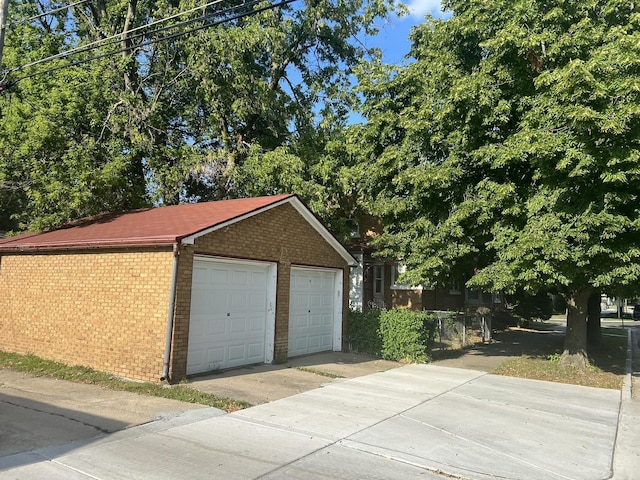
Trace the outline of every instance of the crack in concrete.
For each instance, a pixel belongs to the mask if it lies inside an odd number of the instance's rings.
[[[12,406],[17,407],[36,412],[59,417],[66,419],[94,429],[102,433],[113,433],[109,430],[96,425],[91,424],[69,416],[63,414],[30,407],[25,406],[17,403],[4,400],[0,400],[0,402]]]

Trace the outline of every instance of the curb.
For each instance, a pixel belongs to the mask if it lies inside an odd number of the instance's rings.
[[[627,356],[626,364],[625,369],[625,374],[623,380],[623,384],[622,388],[621,397],[622,402],[631,401],[632,397],[632,376],[633,368],[632,370],[633,360],[633,352],[632,331],[628,329]]]

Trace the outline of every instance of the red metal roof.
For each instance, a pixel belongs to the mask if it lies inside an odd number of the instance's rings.
[[[296,197],[292,194],[228,200],[161,207],[122,213],[105,214],[78,221],[62,228],[37,234],[29,233],[0,239],[0,251],[13,251],[85,247],[89,248],[128,245],[147,246],[173,244],[179,242],[184,238],[219,225],[237,220],[265,209],[269,209]]]

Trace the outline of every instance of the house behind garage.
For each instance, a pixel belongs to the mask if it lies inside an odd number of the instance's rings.
[[[0,350],[39,356],[72,365],[82,365],[128,378],[155,381],[161,378],[177,381],[188,375],[248,364],[282,362],[293,356],[342,349],[348,298],[349,265],[355,264],[354,259],[295,195],[275,196],[173,206],[95,217],[60,229],[38,234],[28,234],[0,239]]]

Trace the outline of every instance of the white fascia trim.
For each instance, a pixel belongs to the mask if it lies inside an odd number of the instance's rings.
[[[246,219],[287,203],[291,204],[296,210],[322,237],[326,242],[330,244],[339,255],[351,266],[355,266],[359,264],[355,259],[345,248],[324,226],[306,206],[295,196],[291,196],[248,213],[222,223],[216,225],[186,237],[181,240],[181,244],[190,245],[194,244],[195,240],[200,237]]]

